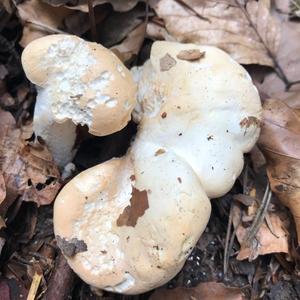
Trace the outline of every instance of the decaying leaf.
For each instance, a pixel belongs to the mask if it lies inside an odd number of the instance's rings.
[[[105,19],[101,24],[99,32],[99,42],[106,47],[111,47],[122,42],[128,35],[144,21],[145,15],[145,8],[139,5],[132,10],[124,13],[116,12],[111,13],[108,18]]]
[[[291,87],[289,91],[285,90],[290,82],[295,82],[300,81],[300,75],[299,71],[300,67],[300,43],[292,41],[300,41],[300,24],[296,22],[283,21],[281,25],[281,36],[278,51],[276,58],[284,74],[285,78],[288,82],[284,82],[278,75],[278,73],[273,72],[265,77],[263,82],[260,87],[260,90],[265,93],[270,97],[283,100],[289,98],[297,98],[298,101],[300,101],[300,83]]]
[[[54,163],[51,155],[46,146],[38,142],[34,143],[25,141],[22,137],[22,131],[16,127],[15,121],[10,112],[0,111],[0,172],[2,173],[6,187],[6,198],[0,206],[1,211],[5,211],[12,204],[18,195],[24,201],[33,201],[41,205],[49,204],[53,201],[56,194],[60,187],[59,178],[59,172],[57,167]]]
[[[154,40],[162,40],[173,41],[175,40],[167,31],[164,27],[158,24],[153,22],[149,22],[147,25],[147,30],[146,28],[147,36],[150,38]]]
[[[123,211],[118,218],[116,222],[118,227],[119,226],[128,226],[135,227],[139,218],[145,214],[145,212],[149,207],[147,191],[145,190],[141,191],[133,187],[132,190],[132,196],[130,200],[130,205],[126,206]]]
[[[143,23],[138,26],[130,33],[129,33],[127,37],[123,42],[118,45],[111,48],[112,51],[114,51],[121,61],[126,62],[130,60],[133,57],[137,55],[143,43],[145,35],[145,24]]]
[[[130,10],[136,5],[139,0],[92,0],[93,4],[94,7],[98,5],[106,3],[110,3],[113,7],[115,11],[126,11]],[[51,5],[55,6],[68,5],[67,7],[71,9],[73,9],[80,10],[84,12],[88,12],[88,8],[87,1],[85,0],[42,0],[45,2]]]
[[[171,55],[167,53],[167,54],[160,59],[160,69],[162,72],[170,70],[170,69],[176,65],[176,61]],[[167,116],[163,116],[167,113],[164,112],[162,115],[162,118],[164,118]]]
[[[295,98],[284,101],[270,99],[264,102],[262,131],[259,141],[259,145],[265,156],[267,161],[267,171],[272,190],[276,194],[283,204],[289,208],[293,214],[298,235],[298,242],[300,242],[300,102]]]
[[[169,32],[177,41],[216,46],[223,49],[239,62],[245,64],[259,64],[269,66],[273,66],[273,61],[270,56],[270,51],[275,53],[278,47],[280,33],[280,29],[275,19],[270,14],[270,0],[248,1],[245,8],[236,0],[213,1],[209,0],[202,1],[194,0],[161,0],[153,6],[158,15],[165,21],[165,26]]]
[[[17,6],[19,17],[24,23],[23,35],[20,43],[23,48],[29,43],[35,39],[42,37],[49,34],[57,33],[61,33],[58,27],[62,26],[63,21],[66,16],[73,12],[63,7],[53,7],[39,0],[27,0]]]
[[[57,243],[60,249],[62,250],[63,254],[69,257],[71,257],[78,253],[87,251],[87,247],[86,243],[82,240],[78,240],[77,238],[73,238],[70,240],[69,241],[64,238],[59,237],[61,236],[56,236]]]
[[[202,52],[197,49],[189,49],[187,50],[183,50],[181,51],[177,54],[177,58],[181,60],[191,61],[195,61],[200,59],[201,58],[205,56],[205,52]]]
[[[241,210],[239,210],[237,206],[234,206],[233,211],[233,224],[236,229],[236,235],[238,240],[241,245],[241,248],[236,259],[241,260],[248,258],[250,261],[254,259],[258,256],[273,253],[288,253],[288,249],[289,245],[288,243],[289,235],[287,229],[289,223],[287,217],[284,213],[280,214],[277,211],[276,213],[270,212],[267,213],[265,220],[261,225],[252,241],[249,245],[245,239],[245,238],[249,229],[247,225],[249,219],[253,220],[255,215],[257,212],[257,208],[255,205],[251,205],[247,210],[247,215],[241,217]],[[242,218],[242,222],[238,222],[241,220]]]
[[[214,299],[231,300],[242,300],[246,299],[239,288],[230,288],[221,283],[215,282],[204,282],[199,284],[193,288],[185,288],[181,287],[173,289],[168,289],[162,288],[157,290],[151,295],[150,300],[210,300]]]

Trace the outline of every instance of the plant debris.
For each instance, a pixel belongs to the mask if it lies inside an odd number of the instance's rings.
[[[300,299],[300,280],[299,276],[300,206],[299,198],[300,182],[300,147],[299,143],[300,121],[300,43],[299,0],[241,0],[155,0],[147,1],[127,0],[97,0],[93,1],[77,0],[27,0],[19,1],[3,0],[0,5],[0,271],[0,299],[30,299],[63,300],[71,298],[77,300],[133,300],[131,296],[124,296],[92,289],[75,275],[63,255],[70,257],[87,249],[86,243],[73,238],[69,241],[54,236],[52,209],[53,201],[61,186],[82,170],[126,153],[136,132],[136,125],[131,122],[122,131],[106,137],[91,137],[84,128],[78,127],[78,151],[71,165],[65,169],[62,177],[43,140],[36,138],[32,130],[32,119],[36,93],[35,88],[26,80],[21,65],[22,48],[34,39],[53,33],[68,33],[75,34],[85,39],[100,42],[111,49],[128,67],[140,65],[148,59],[152,42],[158,40],[176,41],[216,46],[222,49],[247,68],[263,100],[263,115],[261,136],[258,144],[246,158],[245,168],[230,192],[219,199],[212,200],[212,213],[209,224],[178,275],[164,286],[148,293],[134,296],[134,300],[201,299],[226,299],[230,300],[257,299],[271,300]],[[147,192],[133,189],[131,202],[116,221],[119,226],[135,226],[149,206]],[[182,51],[173,57],[169,53],[160,59],[159,66],[162,72],[170,71],[178,59],[192,63],[204,57],[205,53],[194,48]],[[258,121],[250,116],[242,120],[240,125],[246,130]],[[159,149],[152,155],[162,155],[166,150]],[[213,142],[215,138],[210,134],[207,139]],[[162,120],[168,117],[165,111],[161,116]],[[58,249],[57,244],[63,249],[64,255]],[[178,177],[178,184],[182,183],[182,178]],[[136,179],[131,176],[132,185]]]

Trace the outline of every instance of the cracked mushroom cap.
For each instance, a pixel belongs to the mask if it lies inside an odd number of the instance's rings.
[[[136,294],[144,292],[164,284],[178,273],[195,245],[206,226],[210,215],[210,203],[193,170],[187,163],[170,151],[152,143],[146,143],[137,149],[133,148],[127,156],[119,159],[114,159],[84,171],[68,183],[56,198],[54,209],[54,228],[58,243],[66,257],[70,266],[83,280],[92,286],[110,291],[127,294]]]
[[[120,130],[125,127],[131,116],[131,112],[135,104],[136,86],[130,73],[118,58],[109,50],[98,44],[85,41],[75,36],[67,35],[50,35],[33,41],[24,50],[22,56],[22,64],[27,78],[39,87],[39,93],[38,100],[40,107],[45,108],[53,120],[59,124],[69,120],[76,124],[88,125],[90,134],[100,136],[107,135]],[[42,123],[44,118],[42,114],[38,123]]]

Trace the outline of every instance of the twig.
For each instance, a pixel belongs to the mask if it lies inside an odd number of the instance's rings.
[[[97,42],[97,36],[98,38],[97,32],[95,16],[93,4],[93,0],[87,0],[88,8],[89,17],[91,32],[92,36],[92,40],[95,42]]]
[[[229,245],[231,229],[232,225],[233,213],[233,202],[232,202],[230,207],[230,211],[228,220],[226,236],[224,250],[223,268],[224,277],[227,274],[229,258]]]
[[[27,298],[27,300],[35,300],[37,291],[38,291],[39,286],[42,278],[42,274],[38,274],[38,272],[35,272],[30,288]]]
[[[181,0],[175,0],[176,2],[180,4],[184,7],[189,10],[195,15],[199,18],[210,23],[211,23],[210,19],[207,18],[201,15],[192,7],[188,4]]]
[[[245,236],[242,244],[246,246],[249,246],[257,233],[261,225],[264,220],[272,195],[269,184],[268,183],[261,203],[261,204],[259,208],[252,224],[250,228]]]

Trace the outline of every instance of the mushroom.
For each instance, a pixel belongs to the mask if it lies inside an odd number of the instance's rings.
[[[155,42],[152,47],[150,60],[143,66],[132,71],[138,83],[138,103],[133,114],[139,123],[137,135],[126,155],[121,158],[113,159],[84,171],[69,182],[62,190],[55,201],[54,210],[54,228],[58,243],[73,270],[86,282],[96,288],[127,294],[136,294],[144,292],[164,284],[178,273],[204,230],[210,215],[210,205],[209,198],[218,197],[229,191],[243,167],[243,153],[249,151],[256,141],[260,131],[261,104],[258,93],[247,72],[226,53],[213,47],[166,42]]]
[[[62,167],[72,160],[77,124],[87,125],[91,134],[98,136],[107,135],[118,131],[125,127],[130,118],[135,103],[136,93],[136,86],[130,73],[118,58],[109,50],[98,44],[85,41],[75,36],[62,35],[51,35],[35,40],[28,45],[22,53],[22,62],[25,73],[29,80],[37,85],[38,94],[34,114],[34,131],[37,136],[41,136],[47,143],[57,164]]]

